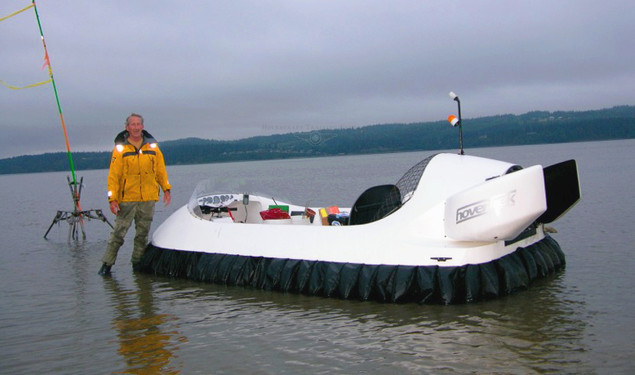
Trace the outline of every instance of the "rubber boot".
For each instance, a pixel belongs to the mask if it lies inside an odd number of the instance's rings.
[[[103,263],[98,273],[99,275],[103,276],[107,276],[111,274],[111,267],[113,266],[108,265],[105,263]]]

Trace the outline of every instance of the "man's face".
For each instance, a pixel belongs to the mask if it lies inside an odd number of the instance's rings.
[[[137,139],[141,137],[142,135],[142,131],[144,127],[142,123],[140,118],[135,116],[131,116],[129,120],[127,125],[126,126],[126,130],[129,132],[129,136],[133,138],[133,139]]]

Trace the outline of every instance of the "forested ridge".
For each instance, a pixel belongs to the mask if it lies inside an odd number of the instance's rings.
[[[238,161],[396,152],[458,148],[458,130],[444,121],[403,124],[384,124],[342,129],[328,129],[253,137],[231,141],[209,140],[197,138],[189,138],[159,142],[168,165],[178,165]],[[635,138],[635,106],[618,106],[613,108],[588,111],[534,111],[519,115],[500,115],[469,119],[463,119],[464,148],[471,148],[516,145],[575,142]],[[67,152],[59,152],[0,159],[0,174],[44,172],[69,170],[69,162]],[[108,168],[111,149],[100,152],[73,152],[73,161],[76,170],[99,169]]]

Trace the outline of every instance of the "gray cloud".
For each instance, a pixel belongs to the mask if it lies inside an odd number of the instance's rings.
[[[115,1],[87,1],[39,2],[38,6],[73,151],[108,151],[127,114],[134,111],[145,115],[147,129],[160,140],[190,137],[233,139],[267,134],[394,122],[434,121],[446,118],[456,108],[446,95],[452,89],[461,96],[465,118],[540,110],[585,110],[635,103],[635,51],[631,37],[635,32],[631,18],[635,7],[628,1],[535,1],[529,2],[459,1],[196,1],[157,1],[150,3]],[[22,90],[0,89],[1,116],[0,157],[66,150],[51,85]],[[0,23],[0,79],[15,85],[25,85],[49,78],[41,68],[43,52],[32,10]],[[6,15],[31,2],[25,0],[0,4],[0,16]]]

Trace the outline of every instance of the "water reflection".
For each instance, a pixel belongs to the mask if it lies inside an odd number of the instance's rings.
[[[188,337],[192,346],[208,346],[213,342],[216,350],[247,354],[265,361],[276,373],[300,371],[316,372],[344,368],[347,372],[392,373],[396,371],[419,372],[466,372],[487,370],[506,373],[591,371],[584,354],[588,351],[584,343],[587,317],[578,315],[586,309],[575,297],[563,295],[567,290],[559,279],[546,280],[527,291],[493,301],[468,305],[434,306],[411,304],[385,304],[373,302],[363,302],[263,291],[240,287],[226,287],[210,284],[199,284],[178,280],[161,279],[161,299],[174,297],[174,307],[187,306],[187,310],[174,313],[190,320]],[[233,364],[224,357],[224,363],[231,369]]]
[[[125,360],[126,368],[122,373],[137,374],[179,374],[181,366],[178,362],[176,353],[180,344],[188,341],[174,326],[175,317],[171,315],[158,313],[154,303],[154,298],[151,279],[133,274],[135,288],[126,288],[113,277],[104,279],[104,284],[111,297],[115,310],[112,326],[116,330],[119,344],[118,352]]]

